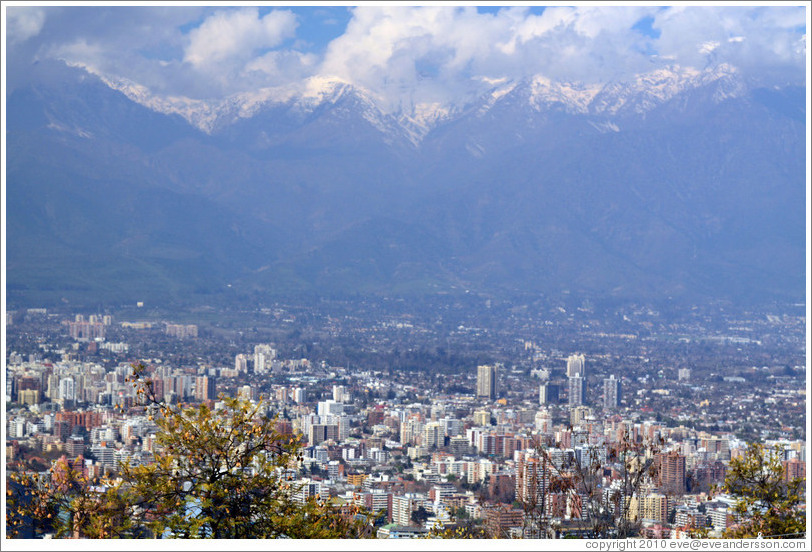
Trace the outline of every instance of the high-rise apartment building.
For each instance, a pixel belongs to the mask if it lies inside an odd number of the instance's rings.
[[[311,445],[316,445],[328,440],[338,441],[339,435],[339,428],[338,424],[328,424],[319,423],[315,424],[311,424],[308,430],[308,443]]]
[[[405,444],[414,443],[418,435],[419,435],[423,432],[424,424],[418,417],[411,417],[402,423],[400,433],[401,443]]]
[[[544,433],[548,433],[552,428],[552,419],[549,412],[545,408],[537,412],[534,419],[535,427],[538,432]]]
[[[573,407],[570,411],[570,422],[572,426],[576,426],[582,423],[586,422],[587,419],[593,417],[593,413],[591,407],[581,405]]]
[[[200,401],[211,400],[216,399],[216,383],[213,377],[206,376],[198,376],[195,381],[195,390],[194,394],[196,399]]]
[[[364,492],[354,493],[353,498],[354,503],[365,508],[369,511],[378,514],[380,513],[386,516],[387,521],[392,521],[393,493],[382,489],[374,488]]]
[[[473,417],[475,427],[476,426],[486,426],[490,425],[491,415],[490,411],[484,410],[479,410],[474,412]]]
[[[674,451],[663,453],[658,453],[656,461],[658,469],[658,484],[660,488],[667,491],[680,493],[685,492],[686,474],[686,457]]]
[[[495,366],[491,365],[479,365],[477,371],[477,396],[490,399],[495,399],[497,394],[497,371]]]
[[[649,520],[661,523],[666,523],[668,519],[669,507],[669,501],[666,495],[658,493],[647,493],[640,496],[635,495],[631,498],[629,510],[632,518],[636,520]]]
[[[427,501],[426,496],[421,493],[404,493],[406,494],[393,496],[392,511],[393,509],[392,521],[397,524],[403,526],[412,525],[411,514],[421,506],[425,505]]]
[[[70,337],[79,340],[94,340],[98,338],[104,339],[105,335],[105,326],[101,323],[91,323],[77,320],[76,322],[69,322],[68,324]],[[77,315],[78,317],[82,315]]]
[[[429,449],[434,447],[438,448],[444,446],[444,434],[442,426],[439,422],[428,422],[423,429],[423,440],[422,445]]]
[[[586,404],[586,386],[584,377],[578,376],[572,376],[568,378],[568,389],[569,393],[568,400],[569,407],[581,406]]]
[[[572,377],[577,376],[582,377],[586,377],[585,370],[585,358],[583,354],[579,355],[570,355],[567,359],[567,377]]]
[[[534,449],[514,451],[514,459],[516,467],[516,499],[525,503],[534,503],[543,511],[545,511],[544,502],[550,483],[552,475],[552,467],[546,454],[539,455]]]
[[[75,400],[75,382],[73,378],[69,377],[65,377],[60,379],[59,386],[59,398],[65,400]]]
[[[176,337],[181,339],[192,338],[198,338],[198,326],[193,324],[186,325],[180,324],[167,324],[165,330],[166,335]]]
[[[317,405],[317,413],[319,416],[334,415],[339,415],[344,413],[345,409],[345,404],[337,402],[331,399],[327,399],[326,401],[319,401]]]
[[[451,452],[456,458],[460,458],[465,455],[470,454],[471,447],[468,438],[464,436],[455,436],[450,438],[449,443],[449,448]]]
[[[559,400],[559,389],[558,385],[547,382],[540,385],[539,390],[539,404],[542,405],[557,404]]]
[[[337,402],[351,402],[351,396],[347,388],[343,385],[333,385],[332,390],[333,396],[333,400]]]
[[[276,357],[277,351],[269,345],[261,344],[254,347],[254,373],[259,374],[267,373],[271,368],[271,363]]]
[[[805,477],[805,469],[806,463],[797,458],[792,458],[782,462],[784,470],[784,480],[789,483],[795,479]]]
[[[458,419],[449,417],[445,417],[438,420],[442,427],[444,435],[451,436],[455,436],[463,434],[464,430],[464,426],[462,421]]]
[[[604,379],[603,388],[604,408],[609,410],[618,408],[620,404],[621,392],[620,380],[616,379],[614,375],[612,375],[608,378]]]

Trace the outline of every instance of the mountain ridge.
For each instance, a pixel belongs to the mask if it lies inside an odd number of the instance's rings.
[[[519,92],[526,96],[522,99],[538,111],[560,104],[567,113],[613,116],[628,109],[640,115],[692,88],[698,88],[723,79],[733,82],[728,93],[717,97],[716,101],[742,94],[744,86],[736,70],[728,64],[721,64],[701,71],[677,66],[662,68],[638,75],[630,81],[612,82],[603,85],[554,81],[539,75],[495,87],[466,105],[420,104],[389,113],[381,107],[383,102],[372,93],[337,77],[311,77],[298,84],[264,88],[254,91],[234,94],[216,102],[172,96],[164,97],[150,93],[146,87],[127,80],[96,75],[108,86],[125,94],[129,99],[159,113],[180,115],[199,130],[212,134],[242,119],[248,119],[267,109],[287,108],[302,114],[311,113],[323,104],[337,104],[344,96],[353,95],[364,107],[366,120],[383,132],[395,130],[410,137],[415,146],[436,126],[446,123],[475,106],[482,115],[508,96]]]
[[[248,300],[264,294],[307,293],[578,293],[629,297],[731,297],[741,301],[803,297],[805,251],[805,90],[752,88],[727,66],[711,71],[655,73],[626,88],[615,84],[599,90],[540,79],[495,83],[487,94],[461,108],[435,106],[412,117],[384,114],[373,101],[345,83],[333,82],[328,94],[315,85],[306,102],[294,94],[279,104],[231,104],[229,117],[207,134],[176,112],[160,114],[79,68],[66,68],[61,79],[16,90],[8,97],[8,288],[11,302],[85,300],[97,296],[119,301],[149,295],[168,300]]]

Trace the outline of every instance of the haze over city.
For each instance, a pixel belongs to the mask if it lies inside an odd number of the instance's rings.
[[[32,5],[4,2],[3,204],[5,485],[12,505],[3,547],[15,537],[808,539],[806,523],[809,249],[809,5]],[[199,443],[178,429],[247,432],[244,445],[208,451],[223,462],[197,462]],[[783,497],[768,509],[738,484],[757,461],[769,461],[774,489]],[[225,469],[238,487],[198,487],[198,482]],[[255,437],[280,454],[245,457]],[[278,496],[288,510],[246,497]],[[192,471],[181,480],[161,458]]]

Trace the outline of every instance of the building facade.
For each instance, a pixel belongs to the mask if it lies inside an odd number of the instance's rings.
[[[477,396],[482,398],[495,399],[497,395],[497,371],[495,366],[491,365],[479,365],[477,371]]]

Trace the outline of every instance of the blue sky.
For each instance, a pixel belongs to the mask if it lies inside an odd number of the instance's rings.
[[[805,83],[807,14],[805,6],[670,5],[663,7],[636,4],[623,7],[582,4],[508,7],[468,6],[295,6],[273,5],[230,7],[180,6],[146,6],[33,7],[7,3],[7,66],[10,89],[25,82],[28,68],[35,60],[58,59],[108,77],[127,80],[143,86],[155,95],[213,99],[270,86],[301,86],[310,79],[337,78],[365,88],[394,108],[407,102],[448,103],[496,83],[537,75],[556,80],[593,84],[625,79],[669,65],[702,69],[712,64],[730,63],[748,78],[767,84]]]

